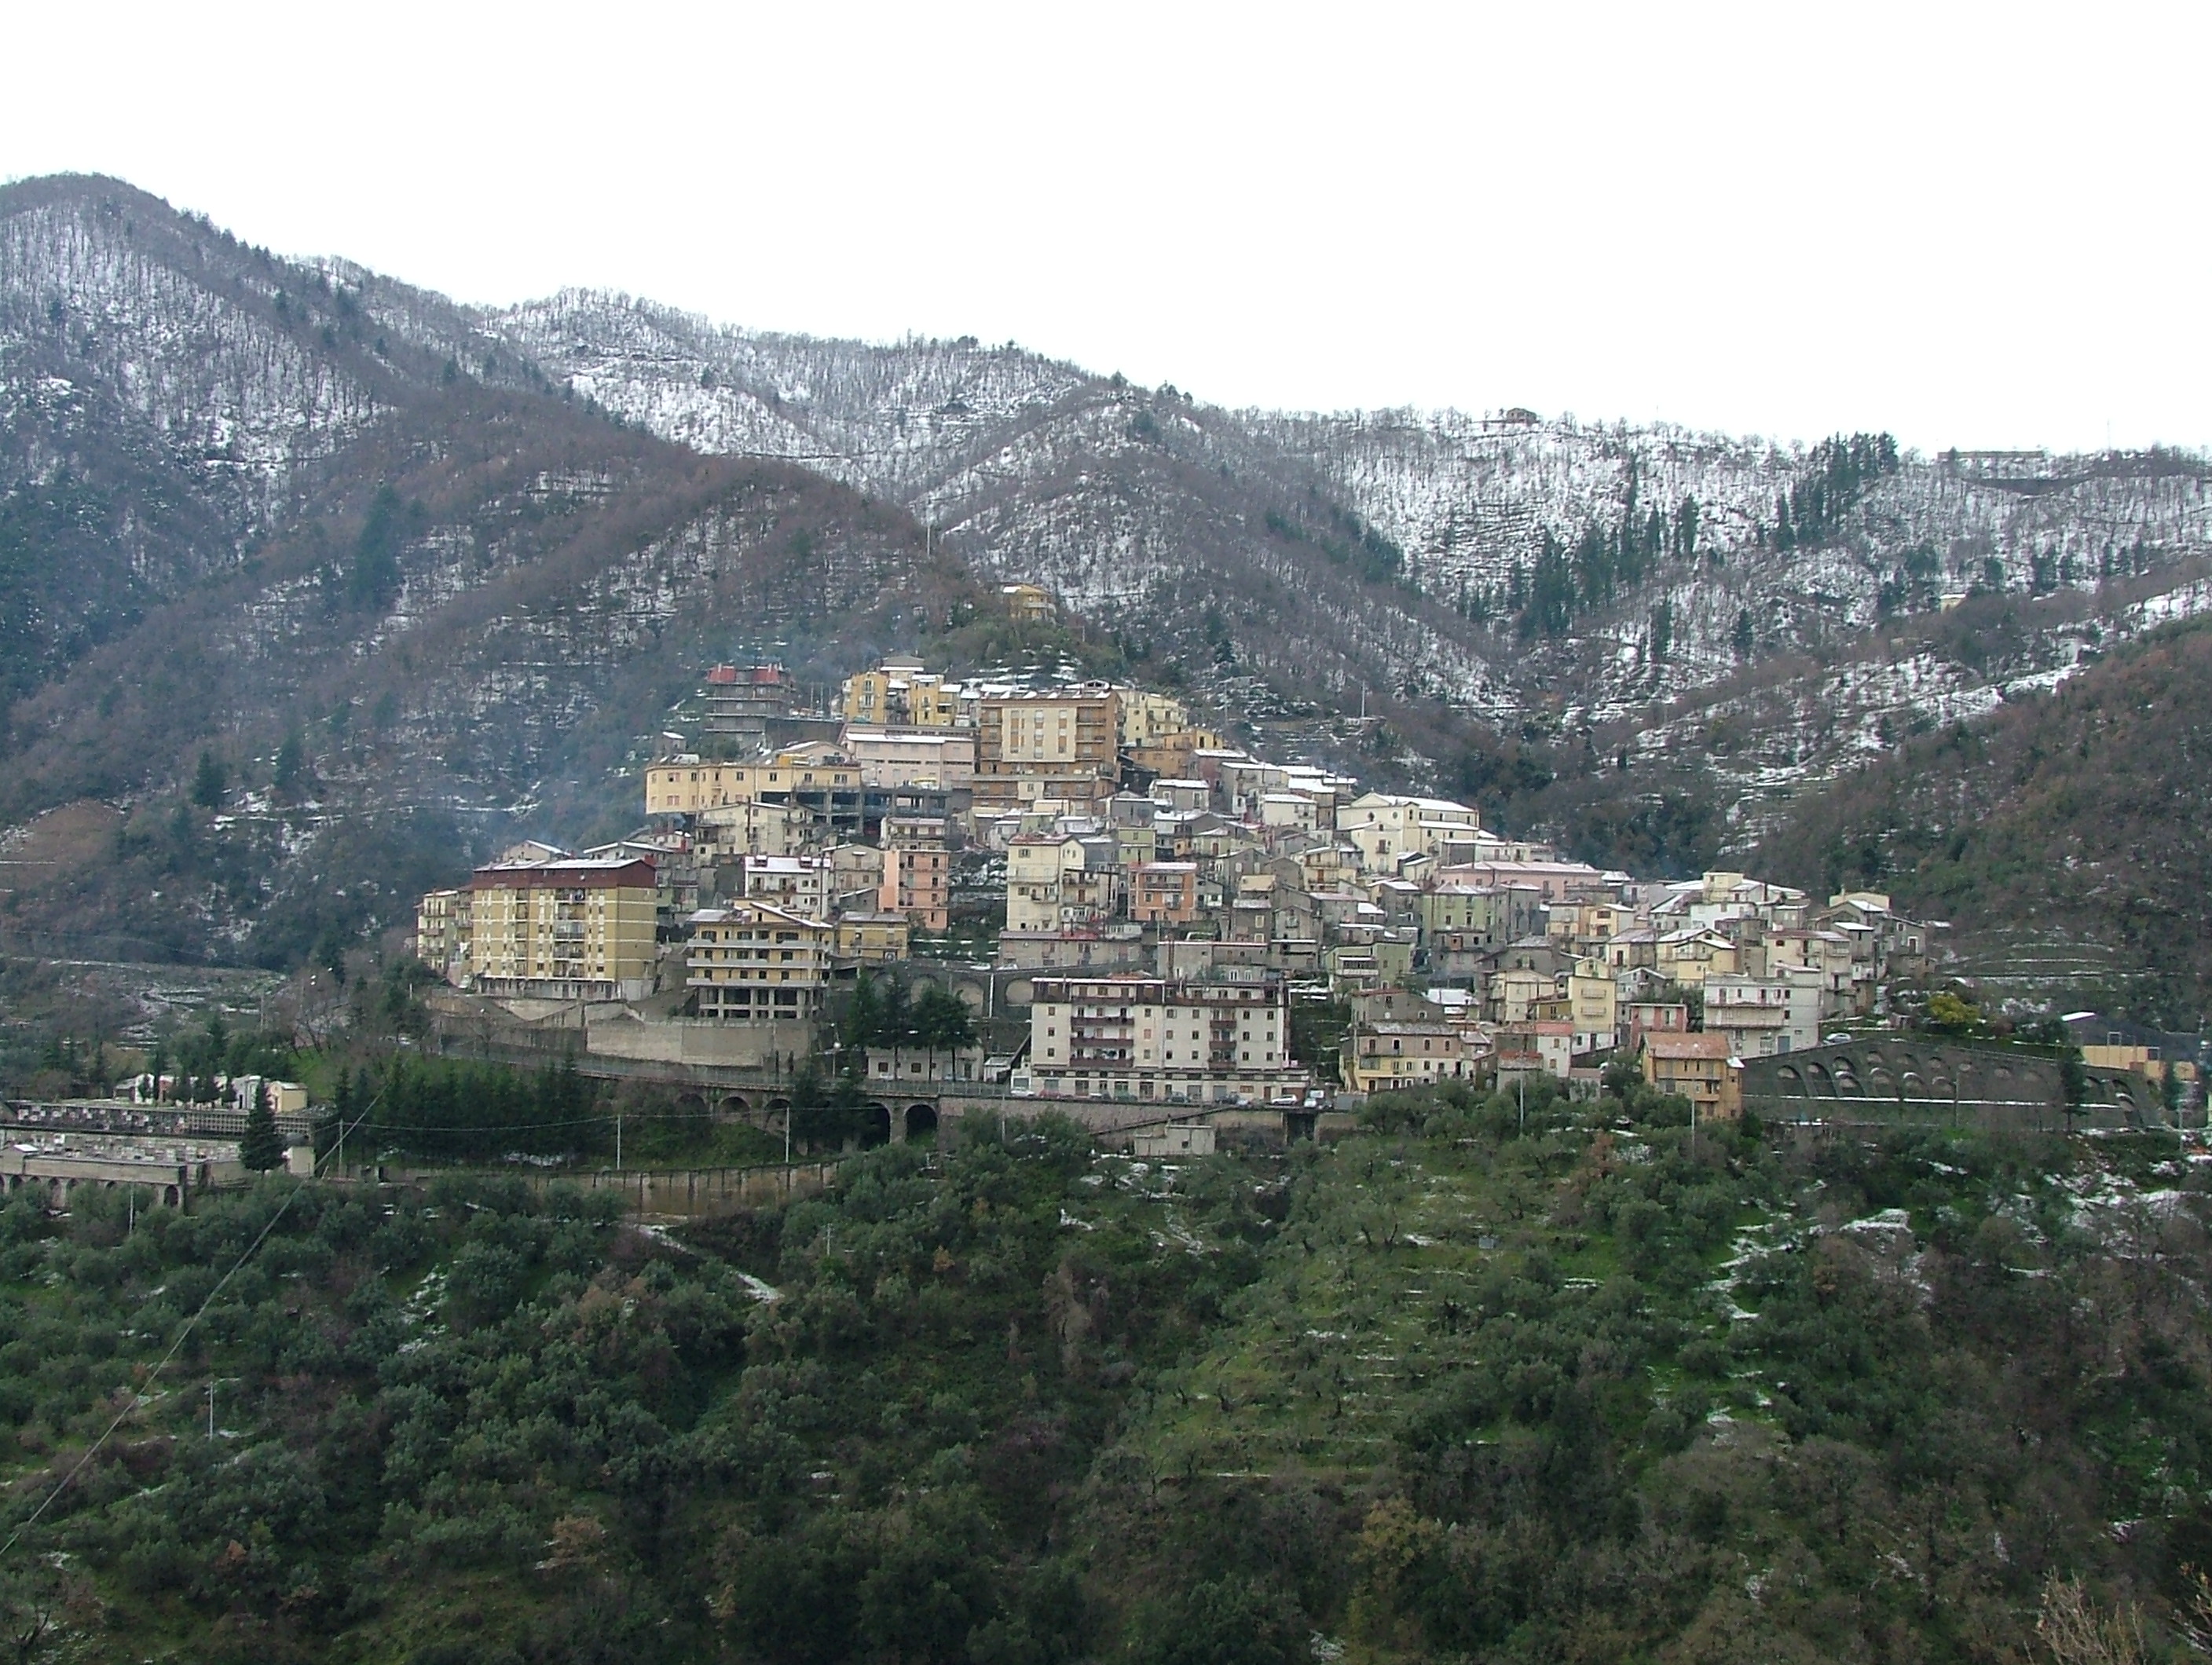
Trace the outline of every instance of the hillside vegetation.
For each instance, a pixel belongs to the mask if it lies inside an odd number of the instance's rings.
[[[2017,1660],[2032,1655],[2039,1615],[2141,1627],[2159,1658],[2203,1614],[2192,1569],[2212,1557],[2212,1361],[2204,1316],[2212,1186],[2166,1141],[2008,1144],[1933,1133],[1778,1152],[1751,1129],[1689,1129],[1678,1101],[1563,1104],[1428,1097],[1376,1100],[1367,1131],[1336,1147],[1166,1167],[1103,1156],[1054,1121],[848,1160],[835,1194],[670,1234],[628,1229],[584,1194],[487,1180],[359,1195],[280,1180],[187,1217],[98,1200],[61,1218],[20,1199],[0,1215],[0,1413],[14,1425],[4,1508],[22,1522],[120,1413],[113,1436],[0,1564],[26,1658],[392,1661],[1050,1662]],[[155,1382],[148,1375],[234,1261],[267,1231]]]
[[[2195,622],[2164,628],[2051,689],[2018,691],[1987,719],[1903,737],[1892,756],[1806,799],[1759,853],[1778,878],[1827,889],[1866,884],[1890,890],[1914,913],[1950,920],[1967,969],[1999,992],[2032,997],[2070,991],[2191,1030],[2212,997],[2212,625]]]

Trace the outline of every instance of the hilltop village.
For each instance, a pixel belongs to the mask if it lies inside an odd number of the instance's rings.
[[[1018,1094],[1210,1105],[1319,1107],[1343,1096],[1456,1079],[1494,1085],[1541,1074],[1586,1092],[1619,1060],[1712,1116],[1737,1112],[1744,1062],[1817,1047],[1835,1026],[1875,1018],[1892,982],[1927,977],[1930,930],[1869,891],[1826,898],[1734,872],[1663,882],[1564,860],[1551,847],[1493,834],[1468,805],[1376,790],[1319,767],[1272,762],[1230,744],[1176,697],[1107,682],[985,676],[958,681],[897,654],[844,681],[830,710],[813,709],[782,666],[716,665],[642,776],[644,824],[619,842],[576,852],[526,843],[420,903],[416,951],[456,992],[518,1024],[586,1026],[593,1050],[781,1068],[835,1043],[831,1019],[863,984],[961,997],[968,1020],[866,1062],[872,1075],[1002,1082]],[[1049,605],[1018,587],[1012,605]]]

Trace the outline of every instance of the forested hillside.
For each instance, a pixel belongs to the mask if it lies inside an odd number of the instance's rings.
[[[2139,1626],[2159,1659],[2208,1617],[2194,1573],[2210,1554],[2204,1178],[2165,1140],[2009,1144],[1930,1133],[1780,1152],[1749,1128],[1688,1128],[1679,1101],[1514,1103],[1449,1097],[1376,1100],[1366,1132],[1335,1147],[1165,1167],[1104,1156],[1054,1122],[850,1159],[834,1195],[669,1234],[627,1229],[580,1194],[453,1180],[422,1195],[269,1184],[193,1214],[126,1211],[119,1193],[52,1218],[23,1198],[0,1212],[0,1412],[13,1426],[4,1500],[11,1530],[74,1476],[0,1563],[11,1626],[32,1659],[445,1661],[1074,1662],[2006,1660],[2040,1656],[2039,1617]]]
[[[2189,623],[2164,627],[2051,688],[2020,690],[1989,717],[1900,737],[1894,754],[1802,802],[1760,851],[1777,876],[1813,886],[1872,885],[1889,890],[1916,914],[1952,921],[1965,969],[2000,995],[2088,997],[2102,990],[2115,1006],[2192,1030],[2212,999],[2212,624]]]

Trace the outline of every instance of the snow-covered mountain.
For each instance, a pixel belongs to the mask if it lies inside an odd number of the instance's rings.
[[[1784,654],[1844,659],[1807,693],[1833,710],[1840,682],[1865,723],[1796,734],[1756,783],[1768,787],[1833,766],[1888,715],[1943,717],[1993,703],[2003,682],[2061,671],[2085,644],[2077,612],[2099,633],[2127,632],[2148,590],[2185,587],[2212,544],[2205,459],[2181,455],[1907,454],[1840,495],[1807,535],[1784,536],[1790,495],[1824,477],[1820,449],[1687,431],[1500,413],[1392,411],[1296,415],[1217,410],[1006,347],[925,340],[875,345],[747,332],[623,296],[573,291],[479,319],[483,332],[623,419],[700,447],[790,457],[911,507],[986,571],[1043,582],[1095,622],[1142,641],[1168,638],[1223,696],[1256,700],[1262,715],[1306,699],[1339,706],[1362,693],[1444,705],[1492,723],[1537,722],[1550,732],[1623,723],[1655,744],[1680,732],[1651,720],[1675,702],[1726,702],[1747,670]],[[2023,601],[2072,592],[2081,599],[1982,665],[1885,653],[1854,671],[1861,635],[1888,618],[1931,615],[1958,595],[1984,592]],[[1576,599],[1560,629],[1516,629],[1550,542],[1568,562],[1593,532],[1618,544],[1625,529],[1637,551],[1626,573]],[[1211,605],[1231,652],[1200,638]]]
[[[965,580],[911,562],[908,540],[986,579],[1050,586],[1092,640],[1117,647],[1133,676],[1182,685],[1272,748],[1347,763],[1375,778],[1476,793],[1517,823],[1666,861],[1743,846],[1786,794],[1883,749],[1899,734],[1986,710],[2008,689],[2045,685],[2148,623],[2204,605],[2212,535],[2206,460],[2156,453],[1899,456],[1876,436],[1810,447],[1507,411],[1285,414],[1224,410],[1000,344],[823,341],[712,324],[650,302],[585,290],[487,312],[465,307],[338,259],[292,263],[111,180],[35,179],[0,192],[0,538],[35,555],[6,567],[0,694],[28,781],[154,779],[177,757],[90,767],[55,737],[83,724],[88,702],[67,684],[88,656],[234,583],[240,609],[205,642],[236,671],[239,698],[298,708],[334,660],[301,669],[298,652],[339,610],[349,653],[416,702],[423,757],[470,765],[476,802],[528,796],[540,766],[569,767],[607,668],[648,654],[702,617],[765,640],[826,623],[777,562],[842,574],[837,617],[873,586],[884,631],[915,631],[915,584],[939,596]],[[798,467],[852,495],[809,507],[848,531],[836,548],[777,534],[691,494],[706,464]],[[388,592],[347,594],[363,517],[380,482],[420,493]],[[549,515],[588,518],[592,532],[556,545],[535,534]],[[1663,819],[1633,847],[1589,829]],[[723,556],[775,603],[732,590]]]

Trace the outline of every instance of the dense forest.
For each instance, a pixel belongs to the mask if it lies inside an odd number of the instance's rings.
[[[1893,1661],[2183,1658],[2206,1622],[2212,1443],[2204,1170],[2163,1139],[2013,1142],[1939,1131],[1779,1146],[1754,1127],[1688,1127],[1684,1105],[1625,1089],[1593,1106],[1446,1093],[1375,1099],[1353,1138],[1168,1166],[1103,1154],[1052,1120],[851,1158],[831,1194],[674,1231],[636,1228],[583,1192],[495,1177],[366,1192],[276,1178],[184,1215],[85,1193],[65,1216],[19,1195],[0,1216],[0,1415],[10,1427],[0,1579],[20,1659],[908,1662]]]

